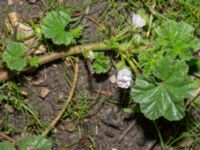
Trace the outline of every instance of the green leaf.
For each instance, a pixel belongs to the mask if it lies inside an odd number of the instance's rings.
[[[183,62],[179,60],[172,60],[168,58],[162,58],[156,65],[153,71],[153,75],[157,78],[155,79],[151,77],[146,77],[146,78],[141,76],[136,78],[135,84],[131,90],[131,98],[136,102],[140,103],[140,108],[146,117],[152,120],[158,119],[159,117],[163,117],[171,121],[175,120],[179,120],[183,118],[185,114],[186,107],[184,103],[184,99],[190,97],[194,91],[194,87],[191,80],[187,75],[188,70],[188,66]]]
[[[105,43],[107,45],[113,49],[118,49],[119,48],[119,44],[116,40],[115,38],[111,38],[110,40],[106,40]]]
[[[0,142],[0,150],[16,150],[14,144],[13,144],[9,142]]]
[[[43,20],[43,25],[42,23],[41,31],[44,35],[46,38],[50,38],[54,43],[59,45],[62,44],[66,45],[67,46],[76,42],[75,38],[79,38],[82,33],[82,28],[80,27],[76,28],[72,30],[68,30],[70,21],[71,23],[71,18],[68,13],[67,13],[63,11],[52,11],[47,14],[47,15]]]
[[[119,70],[125,67],[126,65],[124,60],[120,60],[120,61],[116,63],[115,67]]]
[[[149,51],[141,53],[140,53],[138,57],[139,61],[140,68],[141,66],[143,69],[143,74],[146,76],[150,75],[152,72],[152,71],[155,67],[155,66],[159,60],[163,57],[162,54],[163,53],[157,52],[158,53],[154,52],[147,52]]]
[[[184,22],[180,22],[178,23],[174,21],[170,20],[163,22],[163,24],[155,30],[157,35],[155,40],[155,44],[157,47],[157,48],[162,50],[166,52],[168,56],[174,58],[178,57],[183,60],[189,60],[192,58],[192,54],[200,48],[200,43],[198,39],[193,35],[194,29],[193,27],[188,24]]]
[[[25,53],[27,50],[27,48],[23,45],[25,44],[9,41],[7,47],[4,52],[3,55],[3,61],[5,61],[9,69],[15,71],[19,71],[23,70],[26,66],[27,64],[25,58],[23,57]]]
[[[104,73],[106,73],[110,68],[109,64],[110,62],[110,58],[105,56],[103,52],[96,52],[96,58],[94,62],[93,61],[92,66],[95,71],[95,73],[99,74]]]
[[[41,136],[31,135],[23,137],[17,141],[16,145],[18,146],[19,150],[31,150],[29,149],[34,150],[51,150],[52,148],[52,144],[45,138]]]
[[[71,31],[74,38],[79,38],[82,34],[83,27],[78,27],[72,30]]]
[[[35,56],[34,57],[28,56],[26,59],[28,63],[31,67],[38,67],[39,63],[39,58]]]

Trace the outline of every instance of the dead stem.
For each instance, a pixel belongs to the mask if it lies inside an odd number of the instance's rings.
[[[72,87],[68,98],[63,107],[60,111],[56,117],[51,123],[48,127],[43,133],[42,136],[44,136],[44,137],[48,135],[49,133],[55,126],[61,118],[63,115],[69,103],[71,102],[73,94],[74,94],[75,89],[78,77],[78,65],[76,62],[75,64],[74,77]]]
[[[15,140],[8,136],[3,132],[0,132],[0,137],[2,137],[2,138],[7,140],[13,143],[15,142]]]

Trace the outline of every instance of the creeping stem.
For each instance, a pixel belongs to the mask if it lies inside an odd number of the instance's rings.
[[[87,44],[83,45],[75,46],[70,47],[58,52],[52,52],[48,54],[42,55],[44,56],[39,57],[39,65],[42,65],[51,62],[55,60],[69,56],[82,54],[83,53],[86,51],[104,51],[111,50],[113,49],[104,43],[102,42],[98,42],[100,43]],[[7,69],[3,69],[5,70],[0,71],[0,83],[1,83],[18,74],[16,74],[12,72]],[[125,45],[120,45],[118,49],[118,51],[124,51],[127,49],[123,46]],[[27,68],[23,70],[22,73],[25,72],[29,71],[34,68]],[[139,53],[138,50],[134,50],[136,51],[132,51],[132,53]]]

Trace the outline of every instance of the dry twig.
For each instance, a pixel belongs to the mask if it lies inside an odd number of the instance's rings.
[[[124,131],[119,138],[118,142],[119,141],[120,144],[123,139],[130,131],[135,125],[136,124],[136,120],[134,120]]]
[[[13,143],[16,141],[10,137],[3,132],[0,132],[0,137],[9,141]]]
[[[47,136],[49,133],[55,126],[61,118],[63,115],[69,103],[71,102],[73,94],[74,94],[75,89],[78,77],[78,65],[76,62],[75,67],[74,74],[74,78],[71,90],[68,98],[64,105],[56,117],[51,123],[47,129],[43,132],[42,136]]]

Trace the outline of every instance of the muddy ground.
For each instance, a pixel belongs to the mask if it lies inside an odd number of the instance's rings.
[[[79,73],[78,82],[75,95],[80,95],[81,92],[83,97],[79,96],[74,98],[72,104],[82,103],[81,102],[84,96],[90,98],[88,112],[81,120],[74,119],[68,116],[64,117],[59,123],[56,128],[49,137],[49,138],[53,144],[53,150],[86,150],[90,149],[103,150],[156,150],[160,149],[156,131],[152,122],[148,120],[141,115],[137,114],[128,114],[123,112],[123,107],[126,107],[129,100],[125,92],[121,91],[116,85],[110,83],[109,77],[116,72],[113,67],[108,74],[100,75],[94,75],[89,71],[85,60],[81,59],[79,63]],[[61,108],[69,93],[70,89],[69,83],[66,80],[66,73],[71,80],[73,77],[73,69],[72,65],[63,60],[58,60],[58,61],[42,66],[33,72],[14,79],[16,82],[20,83],[22,88],[27,94],[25,99],[32,109],[39,117],[42,122],[47,125],[51,122]],[[21,15],[23,20],[27,21],[43,14],[43,11],[41,1],[31,4],[24,0],[13,0],[13,3],[9,4],[7,0],[0,0],[0,31],[2,34],[5,30],[4,25],[4,21],[10,11],[15,11]],[[10,130],[14,131],[11,137],[15,138],[26,133],[40,133],[37,127],[35,127],[34,122],[29,118],[27,123],[24,113],[15,110],[10,112],[8,119],[8,123]],[[101,1],[96,4],[91,6],[88,14],[94,18],[96,16],[103,11],[106,1]],[[90,28],[87,28],[83,38],[87,39],[95,36],[98,30],[96,26],[92,23],[90,23]],[[49,89],[49,93],[42,98],[40,93],[43,88]],[[79,1],[70,0],[66,2],[70,5],[81,2],[82,3],[86,2],[85,0]],[[0,116],[2,121],[5,116],[3,111]],[[89,21],[83,20],[82,24]],[[0,130],[4,129],[3,123]]]

